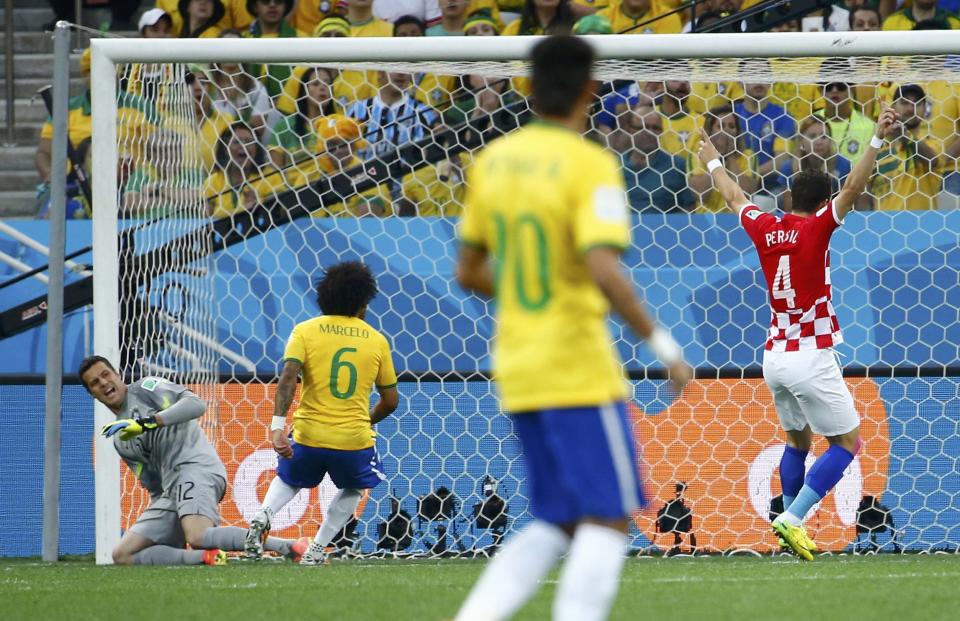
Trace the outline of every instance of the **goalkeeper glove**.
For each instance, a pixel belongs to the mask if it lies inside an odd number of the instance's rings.
[[[152,431],[159,427],[156,417],[151,416],[142,418],[130,419],[121,419],[104,426],[101,431],[102,435],[109,439],[119,432],[121,440],[128,441],[146,432]]]

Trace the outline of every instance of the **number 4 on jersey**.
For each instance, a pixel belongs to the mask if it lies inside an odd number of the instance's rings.
[[[785,299],[789,308],[795,308],[795,291],[792,287],[789,257],[789,255],[782,255],[779,260],[777,271],[774,278],[772,288],[772,295],[774,299]]]

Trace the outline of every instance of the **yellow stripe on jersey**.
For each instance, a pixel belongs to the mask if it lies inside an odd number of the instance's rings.
[[[394,386],[397,381],[389,345],[385,337],[360,318],[341,316],[321,316],[299,323],[293,330],[284,353],[285,360],[294,360],[302,363],[302,384],[299,406],[293,416],[293,437],[296,442],[307,446],[340,450],[358,450],[373,447],[375,434],[370,423],[370,395],[373,387],[386,388]]]
[[[491,143],[478,157],[468,173],[469,183],[459,230],[460,242],[486,249],[492,257],[496,286],[498,332],[493,350],[494,372],[505,409],[513,413],[549,408],[601,404],[625,398],[627,393],[622,368],[607,326],[608,302],[589,276],[583,254],[594,246],[626,247],[630,240],[622,174],[613,156],[566,128],[537,122]]]

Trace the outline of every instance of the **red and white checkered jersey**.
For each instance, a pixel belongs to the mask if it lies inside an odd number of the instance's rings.
[[[842,335],[831,298],[829,242],[833,232],[842,224],[835,211],[832,202],[810,216],[786,215],[778,218],[749,203],[740,210],[740,221],[756,247],[767,284],[772,315],[772,320],[765,348],[770,351],[798,351],[830,348],[842,342]]]

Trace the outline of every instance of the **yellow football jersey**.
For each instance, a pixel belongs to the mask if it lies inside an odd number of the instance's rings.
[[[494,371],[505,410],[515,413],[548,408],[596,405],[626,398],[627,392],[621,364],[605,320],[610,306],[587,272],[583,254],[597,245],[624,249],[630,241],[628,214],[621,170],[613,155],[568,129],[540,121],[497,140],[481,152],[468,172],[469,182],[459,232],[460,242],[486,249],[491,255],[495,273],[497,333],[493,353]]]
[[[641,27],[635,27],[650,21],[669,10],[662,7],[658,2],[653,1],[646,13],[636,18],[630,17],[619,3],[600,10],[597,14],[607,18],[611,25],[611,29],[614,34],[622,33],[635,34],[661,34],[680,33],[684,24],[679,15],[675,13],[651,22]]]
[[[696,153],[690,149],[691,139],[697,135],[699,128],[699,123],[697,118],[690,114],[680,113],[672,117],[668,116],[661,111],[663,131],[660,137],[660,144],[662,149],[671,155],[678,155],[687,160],[695,157]]]
[[[937,197],[940,192],[942,178],[936,173],[938,162],[924,159],[917,152],[916,146],[910,142],[902,140],[896,140],[890,143],[889,148],[878,153],[876,172],[870,186],[871,193],[877,198],[877,210],[921,210],[937,208]],[[934,149],[934,145],[929,141],[924,141],[927,147]]]
[[[339,450],[360,450],[373,446],[375,435],[370,422],[370,394],[375,385],[379,389],[396,386],[397,380],[389,345],[385,337],[360,318],[341,316],[319,316],[296,325],[286,345],[284,360],[294,360],[302,364],[302,384],[299,405],[293,415],[293,437],[296,442],[307,446]]]

